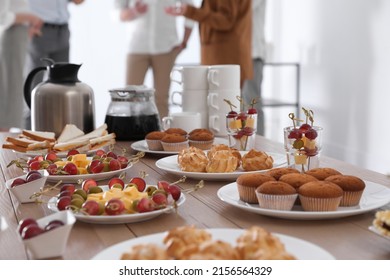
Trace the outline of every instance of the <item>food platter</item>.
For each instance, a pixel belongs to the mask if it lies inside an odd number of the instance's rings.
[[[11,150],[15,153],[20,157],[32,157],[44,155],[49,152],[46,151],[48,150],[35,150],[37,151],[32,150],[25,153],[13,150]],[[102,150],[107,151],[108,147],[109,146],[105,146],[98,149],[90,150],[83,152],[84,153],[88,156],[91,156],[95,154],[98,150]],[[57,152],[56,155],[60,158],[66,158],[67,156],[68,151],[63,151],[65,152]]]
[[[170,173],[190,178],[202,180],[219,181],[227,181],[236,180],[239,175],[250,173],[260,173],[268,171],[269,169],[265,170],[253,171],[245,171],[240,168],[234,172],[228,173],[216,173],[194,172],[190,172],[182,171],[179,167],[177,160],[177,155],[173,155],[158,160],[155,165],[162,170],[166,171]],[[286,156],[283,154],[269,152],[265,152],[272,157],[274,160],[273,168],[283,167],[287,166]]]
[[[88,223],[97,224],[115,224],[134,223],[149,220],[161,215],[165,213],[174,213],[176,210],[172,207],[168,207],[163,209],[143,213],[125,214],[109,216],[110,215],[101,215],[97,216],[87,215],[80,213],[73,213],[77,220]],[[57,197],[52,197],[48,202],[48,208],[55,212],[59,211],[56,205]],[[180,207],[186,200],[185,196],[182,192],[181,195],[177,203],[177,207]],[[102,187],[104,189],[108,189],[103,187]]]
[[[239,199],[239,196],[236,183],[231,183],[224,186],[218,190],[217,194],[220,199],[228,204],[246,211],[262,215],[280,218],[296,220],[313,220],[332,219],[346,217],[365,213],[383,206],[390,202],[390,189],[382,185],[373,182],[365,181],[366,187],[364,191],[359,205],[352,207],[340,207],[335,211],[315,212],[305,211],[304,212],[300,206],[294,206],[291,211],[274,210],[261,208],[258,204],[249,204],[244,202]]]
[[[178,154],[178,152],[170,151],[154,151],[149,149],[147,144],[146,141],[147,140],[141,140],[131,144],[131,147],[133,150],[147,153],[156,154],[167,155]],[[215,146],[216,145],[219,144],[223,144],[228,145],[228,140],[224,138],[216,137],[214,141]]]
[[[281,242],[285,245],[286,251],[293,255],[300,260],[334,260],[335,258],[328,252],[322,248],[312,243],[291,236],[280,234],[272,233],[279,238]],[[119,260],[122,254],[130,249],[132,246],[142,244],[152,243],[163,247],[163,240],[167,232],[161,232],[132,239],[122,242],[107,248],[93,257],[93,260]],[[237,229],[219,228],[217,229],[206,229],[211,233],[214,240],[221,240],[235,245],[236,239],[245,231],[242,229]]]
[[[57,182],[62,181],[62,183],[77,183],[81,180],[82,181],[88,179],[93,179],[97,181],[108,179],[113,177],[118,176],[124,172],[126,172],[134,165],[130,162],[127,167],[118,170],[106,172],[97,173],[93,174],[71,175],[50,175],[47,177],[47,181],[50,182]]]

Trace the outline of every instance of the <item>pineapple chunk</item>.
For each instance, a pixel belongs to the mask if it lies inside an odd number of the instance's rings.
[[[78,174],[80,175],[89,174],[86,168],[82,167],[78,167],[77,170],[78,168]]]
[[[238,129],[242,128],[242,125],[241,120],[237,120],[233,119],[233,120],[229,122],[229,128],[232,129]]]
[[[295,154],[294,156],[295,164],[302,165],[306,164],[307,162],[307,156],[303,154]]]
[[[72,161],[75,162],[82,161],[86,161],[87,159],[87,155],[85,154],[76,154],[72,156]]]
[[[316,146],[316,142],[315,140],[311,140],[305,137],[303,137],[304,145],[304,147],[310,150],[314,150]]]
[[[255,119],[253,118],[248,118],[246,121],[246,125],[245,125],[246,127],[255,128]]]

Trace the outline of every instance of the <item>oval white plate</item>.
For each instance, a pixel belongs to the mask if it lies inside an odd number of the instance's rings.
[[[136,151],[138,151],[148,153],[158,154],[167,155],[177,154],[179,152],[167,151],[157,151],[149,150],[146,140],[140,140],[142,141],[138,141],[131,144],[131,148]],[[223,144],[228,145],[229,143],[227,139],[216,137],[214,143],[215,144]]]
[[[126,214],[110,216],[108,215],[90,216],[78,213],[73,214],[77,220],[88,223],[99,224],[113,224],[134,223],[144,221],[154,218],[162,214],[167,213],[171,213],[175,211],[172,207],[169,207],[164,209],[143,213]],[[56,205],[57,197],[52,197],[48,202],[48,208],[53,211],[57,212],[59,211]],[[181,192],[181,196],[177,202],[178,207],[185,202],[185,195]],[[106,190],[107,188],[102,187]]]
[[[262,215],[288,219],[305,220],[315,220],[339,218],[361,214],[381,207],[390,202],[390,190],[384,186],[371,182],[365,181],[366,187],[364,191],[359,205],[352,207],[339,207],[337,211],[315,212],[305,211],[304,212],[300,206],[294,206],[291,211],[276,210],[260,208],[258,204],[249,204],[244,202],[239,199],[239,195],[237,189],[237,185],[235,182],[226,185],[219,189],[217,193],[218,197],[223,201],[231,205],[244,210]]]
[[[249,171],[245,171],[240,168],[234,172],[228,173],[217,173],[195,172],[188,172],[180,170],[179,166],[177,162],[177,155],[170,156],[160,159],[156,162],[156,166],[161,169],[170,173],[196,179],[205,180],[223,181],[227,181],[236,180],[238,176],[242,174],[253,173],[261,173],[269,170]],[[287,165],[286,156],[283,154],[274,153],[270,152],[265,152],[269,155],[273,157],[274,161],[273,168],[288,166]]]
[[[286,250],[300,260],[334,260],[335,258],[328,252],[316,245],[297,238],[280,234],[272,233],[279,238],[282,243],[284,243]],[[133,246],[138,244],[153,243],[160,246],[164,246],[163,242],[166,232],[162,232],[156,234],[148,235],[128,240],[112,246],[102,251],[92,258],[95,260],[119,260],[122,254],[129,250]],[[236,239],[245,231],[242,229],[205,229],[212,234],[213,240],[220,240],[228,242],[234,246]]]
[[[113,177],[118,176],[122,173],[125,172],[131,168],[133,164],[131,162],[127,167],[119,170],[93,174],[71,175],[50,175],[47,177],[47,181],[52,182],[59,182],[61,179],[62,183],[78,183],[79,180],[93,179],[97,181],[108,179]]]
[[[16,154],[22,157],[25,156],[32,157],[44,155],[46,154],[39,151],[29,151],[25,153],[13,150]],[[96,151],[100,150],[104,150],[106,151],[108,150],[108,146],[105,146],[98,149],[91,150],[84,152],[87,156],[91,156],[95,155]],[[68,151],[64,152],[57,152],[56,155],[60,158],[66,158],[67,156]]]

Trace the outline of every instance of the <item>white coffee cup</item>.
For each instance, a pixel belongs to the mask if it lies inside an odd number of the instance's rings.
[[[188,132],[198,128],[201,128],[201,114],[197,112],[175,112],[177,113],[173,113],[169,116],[167,116],[162,118],[162,125],[164,130],[168,129],[169,128],[180,128]]]
[[[200,65],[196,65],[194,66],[175,66],[170,73],[170,77],[171,81],[177,83],[182,86],[183,89],[196,90],[208,90],[208,79],[207,81],[208,66]]]
[[[184,89],[181,91],[176,91],[172,92],[171,99],[172,104],[177,105],[181,107],[183,112],[199,112],[201,115],[201,128],[208,128],[208,104],[207,100],[208,96],[208,90],[190,90]],[[178,99],[181,101],[182,102],[178,102]],[[181,98],[177,98],[178,96]]]
[[[240,90],[220,90],[218,91],[209,91],[208,98],[208,110],[209,118],[208,126],[211,131],[217,136],[227,136],[228,134],[226,128],[226,115],[231,109],[229,105],[225,100],[225,99],[231,102],[235,106],[234,110],[238,112],[240,109],[240,103],[236,96],[240,96]]]
[[[240,66],[232,64],[228,64],[224,65],[213,65],[209,66],[208,74],[207,77],[209,90],[235,90],[240,89]]]

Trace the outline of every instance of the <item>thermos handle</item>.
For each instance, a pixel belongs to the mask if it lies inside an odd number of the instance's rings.
[[[24,85],[24,94],[25,100],[29,108],[31,108],[31,101],[32,83],[36,74],[39,72],[47,69],[47,67],[38,67],[31,71],[28,75]]]

